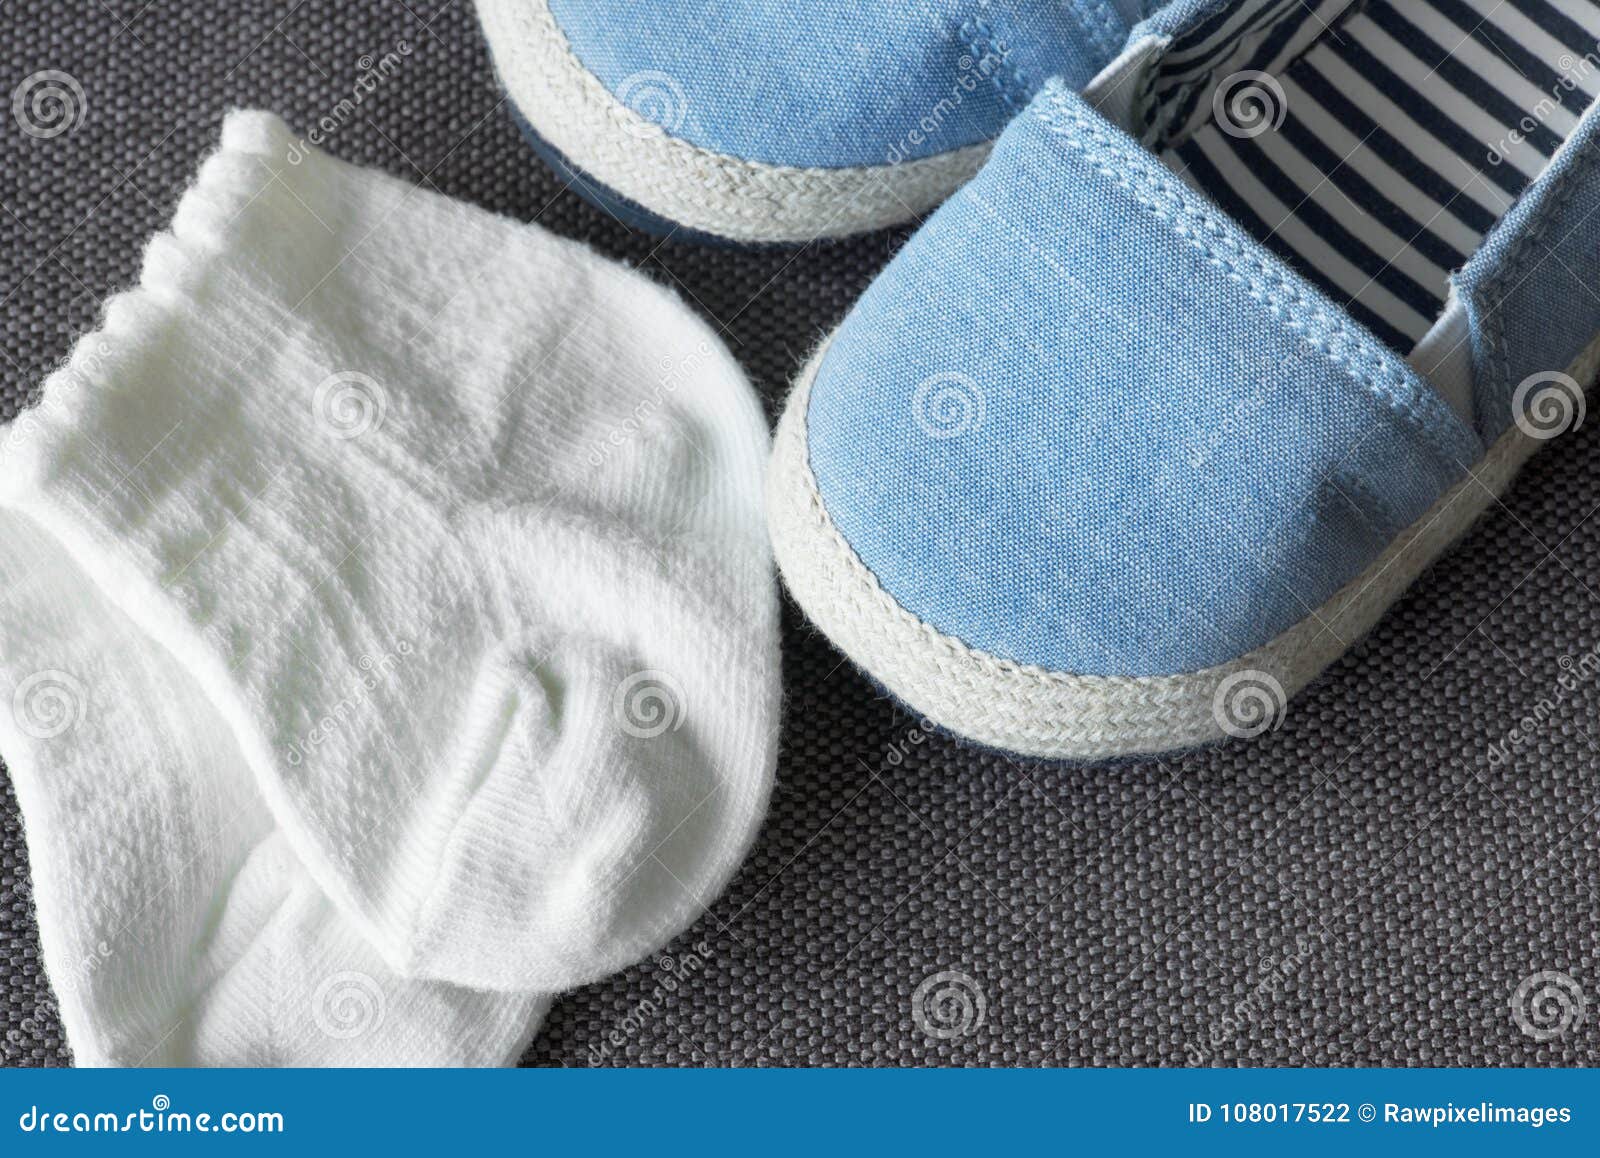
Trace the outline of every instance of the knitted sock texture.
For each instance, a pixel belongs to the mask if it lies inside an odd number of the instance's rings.
[[[398,977],[330,904],[296,858],[262,799],[233,737],[191,676],[99,594],[53,541],[22,517],[0,512],[0,700],[0,734],[26,818],[44,953],[76,1057],[84,1065],[495,1065],[513,1062],[551,1002],[546,994],[485,992]]]
[[[668,293],[576,244],[318,154],[269,114],[234,113],[167,232],[150,242],[139,287],[108,302],[101,331],[86,337],[0,447],[0,505],[34,521],[106,600],[198,684],[235,744],[285,844],[340,915],[397,975],[510,992],[557,991],[601,977],[647,954],[694,920],[737,867],[764,812],[773,774],[779,697],[776,600],[758,499],[768,437],[755,398],[723,346]]]

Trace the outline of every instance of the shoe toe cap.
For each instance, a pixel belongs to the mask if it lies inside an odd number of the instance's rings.
[[[1304,289],[1278,304],[1266,274],[1244,277],[1188,232],[1187,214],[1273,276],[1286,278],[1151,160],[1108,136],[1066,150],[1044,118],[1019,118],[985,168],[904,247],[839,328],[817,367],[804,414],[808,464],[828,520],[885,592],[921,623],[1001,661],[1087,676],[1163,676],[1208,669],[1241,658],[1306,618],[1379,555],[1482,451],[1426,385]]]

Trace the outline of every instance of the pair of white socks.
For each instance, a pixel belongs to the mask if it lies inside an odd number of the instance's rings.
[[[765,810],[775,761],[779,701],[776,598],[759,501],[768,436],[757,402],[721,343],[666,291],[568,241],[306,150],[274,116],[236,112],[166,233],[150,242],[139,287],[108,302],[103,325],[47,383],[40,405],[0,432],[0,744],[22,803],[46,962],[77,1059],[100,1064],[487,1064],[514,1060],[555,992],[594,980],[645,956],[693,921],[737,869]]]

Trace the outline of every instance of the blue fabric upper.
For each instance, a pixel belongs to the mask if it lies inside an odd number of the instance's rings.
[[[1600,329],[1600,294],[1594,286],[1600,252],[1600,117],[1593,109],[1577,125],[1551,163],[1499,221],[1453,281],[1468,310],[1473,351],[1477,429],[1486,441],[1493,441],[1514,422],[1513,404],[1518,384],[1535,374],[1564,372]]]
[[[1059,671],[1143,676],[1186,672],[1236,658],[1303,619],[1370,563],[1483,453],[1484,442],[1395,354],[1064,85],[1050,84],[1000,138],[988,165],[929,220],[871,286],[837,333],[815,377],[807,419],[811,467],[833,522],[889,593],[918,618],[982,651]]]
[[[1050,76],[1080,88],[1122,49],[1130,25],[1152,5],[1148,0],[1058,0],[1020,5],[977,0],[861,0],[849,5],[795,3],[788,0],[549,0],[550,7],[579,60],[625,103],[680,138],[716,152],[765,163],[812,167],[875,165],[932,155],[994,138]]]

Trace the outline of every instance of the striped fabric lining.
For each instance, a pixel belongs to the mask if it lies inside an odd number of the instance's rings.
[[[1151,75],[1141,104],[1150,120],[1145,141],[1186,136],[1210,118],[1208,82],[1244,68],[1275,72],[1301,53],[1353,0],[1231,0],[1167,47]]]
[[[1209,37],[1174,41],[1188,56],[1162,60],[1153,89],[1171,102],[1151,121],[1164,161],[1400,352],[1410,351],[1443,311],[1450,271],[1459,268],[1524,187],[1535,178],[1600,90],[1600,0],[1293,0],[1292,8],[1258,2],[1223,8]],[[1207,83],[1201,60],[1224,61],[1231,75],[1214,65]],[[1249,44],[1224,41],[1230,31],[1248,30]]]

